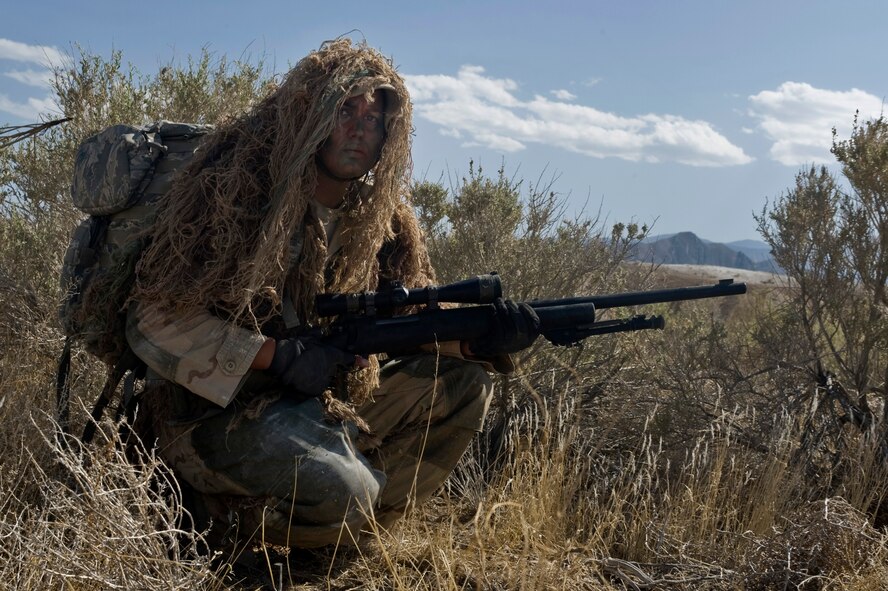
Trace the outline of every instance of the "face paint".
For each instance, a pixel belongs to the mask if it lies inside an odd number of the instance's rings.
[[[378,90],[373,93],[373,101],[369,103],[364,95],[355,96],[346,100],[337,114],[336,125],[332,133],[318,153],[321,172],[336,180],[349,180],[362,177],[373,168],[380,156],[385,139],[385,100],[383,91]]]

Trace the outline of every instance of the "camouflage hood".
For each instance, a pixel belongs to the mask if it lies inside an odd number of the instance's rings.
[[[299,62],[271,94],[243,117],[224,125],[208,138],[202,150],[165,198],[150,247],[140,265],[135,298],[178,308],[214,309],[243,325],[258,327],[279,311],[285,285],[301,317],[312,319],[314,295],[323,291],[354,291],[374,288],[380,268],[375,256],[385,241],[394,239],[393,217],[402,231],[417,232],[410,208],[404,208],[411,172],[410,150],[411,108],[406,87],[389,60],[364,44],[355,46],[347,39],[328,43]],[[366,178],[352,184],[340,225],[342,247],[326,272],[327,254],[324,230],[309,207],[317,178],[315,155],[334,129],[336,113],[347,98],[362,93],[370,94],[380,88],[389,95],[386,123],[387,136],[379,161]],[[414,240],[398,272],[407,284],[427,281],[429,272],[426,255]],[[295,232],[305,232],[298,273],[288,279],[289,245]]]
[[[317,293],[362,291],[375,288],[380,276],[402,280],[406,286],[426,285],[434,279],[413,211],[407,200],[411,171],[410,149],[411,107],[406,87],[388,59],[364,44],[355,46],[347,39],[326,44],[300,61],[273,92],[245,115],[219,127],[205,142],[197,155],[159,205],[160,213],[151,234],[151,243],[140,262],[132,298],[173,311],[208,309],[243,326],[259,330],[264,323],[280,314],[283,294],[289,295],[301,319],[315,321],[314,300]],[[334,130],[336,115],[343,103],[356,94],[372,94],[376,88],[387,92],[386,140],[378,162],[365,178],[352,182],[337,230],[341,247],[332,260],[328,260],[326,232],[310,206],[318,177],[315,155]],[[378,366],[373,359],[371,371],[361,372],[351,385],[352,400],[364,400],[377,382]],[[291,270],[290,245],[295,233],[302,233],[302,246],[297,267]],[[385,251],[385,261],[377,255]]]

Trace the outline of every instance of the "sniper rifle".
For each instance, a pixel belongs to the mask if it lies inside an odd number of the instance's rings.
[[[494,319],[492,301],[502,296],[502,284],[499,275],[491,273],[443,286],[408,289],[394,281],[386,290],[348,294],[324,294],[317,297],[316,306],[319,317],[339,317],[328,326],[309,330],[308,334],[320,337],[328,344],[361,356],[379,353],[398,353],[436,342],[476,339],[490,333]],[[746,285],[725,278],[714,285],[532,301],[528,302],[540,319],[541,335],[555,345],[573,346],[589,336],[618,332],[665,328],[663,316],[637,315],[623,319],[596,321],[596,310],[668,302],[738,295],[746,292]],[[85,444],[91,441],[103,412],[124,374],[141,364],[128,348],[124,357],[114,368],[92,410],[93,421],[87,423],[81,440]],[[60,397],[60,422],[67,433],[67,379],[60,372],[57,387]],[[393,315],[397,310],[407,306],[425,306],[415,314]],[[441,303],[477,304],[459,308],[440,308]],[[126,405],[122,402],[118,412],[119,416]],[[67,345],[65,355],[71,355]]]
[[[324,294],[317,297],[316,306],[319,317],[339,317],[328,326],[320,329],[320,337],[328,344],[359,355],[407,351],[422,345],[457,340],[472,340],[488,334],[492,330],[493,316],[491,303],[502,295],[502,285],[499,275],[491,273],[443,286],[408,289],[396,281],[386,290],[348,294]],[[555,345],[564,346],[574,345],[591,336],[609,333],[664,328],[665,322],[662,316],[637,315],[621,319],[596,321],[596,310],[745,294],[746,283],[734,283],[732,279],[724,279],[712,285],[531,301],[527,302],[540,318],[541,335]],[[420,305],[426,307],[414,314],[393,315],[400,308]],[[439,304],[445,302],[477,305],[442,309]]]

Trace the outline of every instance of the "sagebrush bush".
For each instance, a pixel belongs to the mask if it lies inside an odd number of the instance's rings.
[[[832,151],[841,167],[844,183],[824,167],[799,171],[794,185],[757,216],[760,232],[772,249],[775,258],[794,283],[794,293],[782,309],[804,350],[788,362],[797,365],[799,380],[815,386],[811,391],[816,397],[838,403],[820,405],[827,423],[836,421],[852,425],[862,434],[870,433],[888,443],[888,293],[888,123],[884,117],[862,123],[855,118],[850,139],[841,140],[834,134]],[[838,441],[844,436],[835,425],[824,424],[814,428],[810,436]],[[884,444],[883,458],[888,462],[888,444]]]

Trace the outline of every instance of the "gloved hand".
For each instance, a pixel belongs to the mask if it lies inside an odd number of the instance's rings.
[[[276,341],[274,356],[268,370],[279,378],[281,382],[308,396],[319,396],[331,383],[338,370],[354,366],[356,362],[356,356],[337,348],[325,345],[313,339],[301,338],[290,338]]]
[[[518,352],[531,346],[540,333],[540,319],[532,307],[525,303],[517,304],[513,301],[498,298],[492,303],[493,317],[492,329],[489,334],[468,343],[468,347],[473,354],[484,357],[494,357],[500,355]]]

